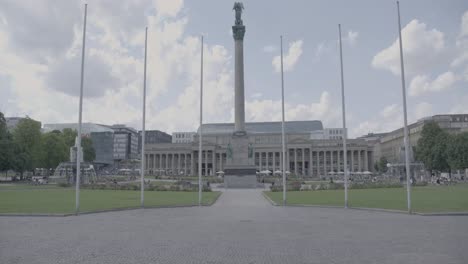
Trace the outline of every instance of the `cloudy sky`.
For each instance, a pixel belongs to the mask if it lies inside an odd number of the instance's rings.
[[[281,93],[279,67],[279,36],[284,35],[284,59],[287,120],[322,120],[325,127],[339,127],[341,123],[341,108],[338,42],[338,23],[342,23],[347,117],[350,136],[354,137],[371,132],[388,131],[402,126],[402,101],[399,59],[396,3],[386,0],[334,1],[263,1],[245,0],[243,18],[246,29],[244,44],[246,112],[246,121],[268,121],[281,119]],[[233,1],[208,0],[202,1],[162,0],[89,0],[86,50],[83,121],[108,124],[123,123],[141,129],[144,40],[144,27],[148,26],[148,45],[147,128],[168,131],[196,131],[198,121],[200,54],[200,34],[205,35],[204,122],[233,122],[233,88],[234,48],[231,27],[234,21]],[[8,116],[29,116],[44,123],[63,122],[77,122],[84,1],[24,0],[1,0],[0,5],[0,110]],[[401,8],[409,116],[410,122],[433,114],[454,113],[468,113],[468,2],[461,0],[445,1],[412,0],[400,2]]]

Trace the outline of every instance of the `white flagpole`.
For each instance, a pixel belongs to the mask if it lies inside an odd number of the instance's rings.
[[[199,184],[198,203],[200,207],[202,203],[202,133],[203,111],[203,36],[201,36],[201,60],[200,91],[200,111],[199,142],[199,150],[198,155],[199,165],[198,169],[199,179]],[[207,169],[205,166],[205,171],[207,171]]]
[[[282,160],[283,166],[282,170],[283,192],[283,206],[287,205],[286,204],[286,193],[287,189],[286,182],[286,160],[285,139],[285,119],[284,98],[284,82],[283,61],[283,39],[281,35],[280,37],[281,61],[281,80],[282,102],[282,153],[283,155]]]
[[[402,92],[403,103],[404,117],[404,134],[405,156],[406,173],[407,185],[407,205],[408,213],[412,214],[411,213],[412,209],[411,208],[411,184],[410,177],[411,179],[410,162],[409,157],[410,153],[409,150],[410,148],[409,143],[409,139],[407,123],[407,113],[406,92],[405,81],[404,68],[403,51],[402,40],[401,29],[400,14],[399,1],[397,1],[398,22],[399,32],[400,59],[401,65],[401,70]]]
[[[80,166],[81,146],[81,141],[82,119],[82,113],[83,91],[84,71],[85,49],[86,28],[87,10],[87,4],[85,4],[84,19],[83,33],[82,46],[82,53],[81,70],[80,89],[79,108],[78,131],[77,140],[77,144],[76,159],[77,157],[76,166],[76,177],[75,200],[75,213],[78,214],[80,205],[80,174],[81,170]]]
[[[347,166],[347,137],[346,118],[345,103],[344,82],[343,65],[342,48],[341,29],[341,25],[339,24],[338,23],[339,35],[340,60],[341,78],[341,87],[342,101],[342,105],[343,139],[343,158],[344,166],[343,164],[344,178],[344,191],[345,196],[344,207],[348,209],[348,180],[349,172]]]
[[[146,26],[145,31],[145,44],[144,65],[144,70],[143,91],[143,107],[142,128],[142,136],[141,143],[142,141],[141,152],[141,207],[144,207],[144,185],[145,163],[145,131],[146,109],[146,83],[147,61],[147,37],[148,29]]]

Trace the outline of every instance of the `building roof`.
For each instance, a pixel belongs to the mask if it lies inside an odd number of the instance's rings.
[[[83,123],[82,124],[82,134],[89,134],[92,132],[113,132],[113,130],[108,126],[100,124],[90,123],[85,123],[87,122]],[[53,124],[44,124],[43,128],[43,132],[49,132],[54,130],[58,130],[63,131],[63,129],[68,128],[75,130],[78,130],[78,124],[76,123],[57,123]]]
[[[322,130],[323,128],[322,122],[317,120],[310,121],[289,121],[285,122],[285,133],[309,133],[318,130]],[[281,122],[248,122],[245,124],[247,133],[281,133],[282,129]],[[203,124],[203,134],[225,134],[234,132],[234,123],[214,123],[210,124]],[[200,130],[198,128],[198,133]]]

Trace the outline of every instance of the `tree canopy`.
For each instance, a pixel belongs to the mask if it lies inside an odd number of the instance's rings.
[[[431,122],[424,125],[421,135],[416,148],[416,159],[424,163],[427,170],[446,171],[468,168],[468,132],[466,132],[455,134],[450,134],[441,129],[435,122]]]
[[[29,118],[28,117],[19,121],[16,127],[12,132],[8,131],[3,113],[0,112],[0,171],[14,170],[22,174],[24,171],[31,171],[36,168],[55,168],[62,162],[69,160],[69,148],[75,145],[75,139],[77,135],[76,130],[66,129],[62,131],[56,130],[46,133],[41,134],[41,127],[40,123]],[[96,156],[91,139],[87,137],[82,137],[83,156],[85,161],[90,162],[94,161]]]

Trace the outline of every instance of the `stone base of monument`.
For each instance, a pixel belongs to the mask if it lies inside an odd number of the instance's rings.
[[[224,178],[224,188],[257,188],[257,181],[256,170],[255,166],[251,166],[245,167],[247,166],[237,167],[226,167],[224,170],[225,173]]]

